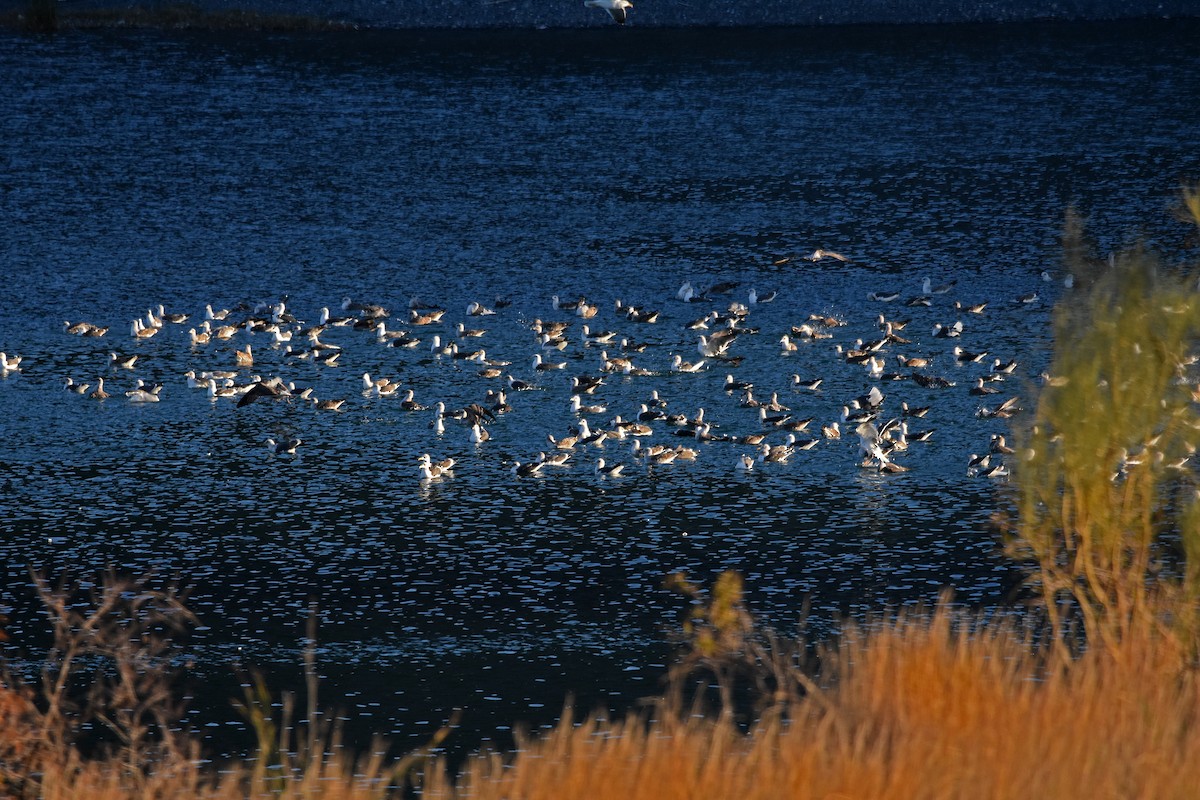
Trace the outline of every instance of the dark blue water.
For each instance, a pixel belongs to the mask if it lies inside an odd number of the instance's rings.
[[[1169,214],[1181,185],[1200,179],[1199,28],[1193,22],[700,32],[630,31],[262,36],[113,32],[0,38],[0,71],[8,88],[0,105],[0,348],[25,360],[0,383],[0,606],[11,609],[13,637],[29,642],[41,625],[29,604],[28,569],[88,576],[107,566],[179,577],[205,627],[191,640],[198,714],[217,750],[235,746],[237,722],[223,699],[236,692],[237,665],[263,667],[276,689],[295,686],[308,602],[319,604],[324,701],[343,709],[357,738],[377,731],[410,745],[463,705],[461,747],[498,735],[516,720],[551,721],[569,691],[583,704],[626,704],[657,689],[678,604],[659,587],[666,572],[743,571],[757,615],[788,631],[809,599],[817,632],[832,630],[838,616],[933,599],[950,586],[964,604],[1001,607],[1017,581],[988,524],[1006,484],[967,476],[967,461],[1010,423],[977,417],[978,408],[1029,391],[1048,361],[1050,308],[1063,290],[1059,234],[1068,206],[1080,211],[1105,252],[1142,238],[1174,259],[1189,253],[1188,229]],[[630,440],[575,451],[569,467],[524,480],[509,473],[579,421],[568,409],[570,375],[599,374],[601,346],[582,344],[580,319],[551,306],[551,296],[595,301],[601,312],[586,324],[648,345],[631,359],[652,376],[614,376],[587,402],[607,405],[591,427],[634,416],[655,388],[676,413],[704,410],[720,435],[759,432],[758,413],[721,388],[731,372],[764,400],[776,391],[814,436],[872,384],[886,392],[881,422],[907,404],[933,408],[909,427],[935,434],[895,457],[909,471],[890,475],[859,467],[857,437],[821,441],[786,464],[734,470],[745,445],[703,442],[695,462],[648,467],[632,459]],[[291,358],[264,333],[192,348],[187,335],[207,305],[244,309],[284,299],[301,326],[348,297],[389,307],[388,329],[402,329],[412,298],[447,308],[442,324],[409,329],[423,341],[414,351],[380,346],[371,331],[331,328],[320,338],[345,349],[337,367]],[[453,341],[458,321],[489,332],[469,342],[539,389],[518,394],[478,448],[458,421],[436,436],[429,411],[404,412],[399,399],[364,396],[361,373],[396,378],[423,403],[462,407],[504,384],[478,376],[478,366],[429,351],[432,334]],[[186,370],[237,370],[232,351],[249,343],[256,361],[235,379],[276,375],[346,405],[327,413],[301,401],[235,405],[186,387]],[[671,355],[699,359],[690,320],[747,300],[750,288],[778,299],[752,308],[732,354],[745,360],[694,374],[670,373]],[[834,350],[879,337],[879,314],[912,322],[881,356],[893,371],[899,354],[932,358],[925,372],[955,382],[944,390],[876,380]],[[572,320],[563,372],[535,374],[533,319]],[[778,338],[816,312],[848,323],[785,356]],[[193,318],[136,342],[129,324],[159,304]],[[1020,363],[994,400],[967,393],[996,357]],[[682,284],[738,283],[730,294],[687,305],[674,296]],[[417,457],[457,458],[453,477],[421,484]],[[137,379],[164,384],[159,404],[133,404],[122,395]],[[656,324],[635,324],[614,313],[616,299],[662,311]],[[64,378],[107,385],[104,403],[61,390]],[[111,325],[103,339],[66,335],[63,320]],[[269,456],[266,437],[301,437],[296,456]],[[511,301],[493,317],[467,318],[468,302]],[[954,288],[909,308],[925,277]],[[982,364],[958,365],[953,345],[990,354]],[[620,480],[595,475],[599,458],[627,465]],[[826,378],[819,392],[795,391],[791,375]],[[962,338],[934,339],[933,325],[964,322]],[[847,254],[852,262],[803,260],[818,247]],[[140,356],[133,371],[110,366],[109,351]],[[990,303],[982,316],[956,312],[953,303]],[[678,442],[661,422],[648,442]],[[898,291],[891,304],[866,298]]]

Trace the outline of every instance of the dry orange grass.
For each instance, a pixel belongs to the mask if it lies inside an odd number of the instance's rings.
[[[436,762],[425,771],[421,793],[429,798],[692,800],[697,797],[748,800],[790,798],[1194,798],[1200,783],[1200,680],[1191,656],[1166,629],[1148,629],[1127,638],[1119,650],[1098,649],[1073,661],[1061,661],[1056,647],[1038,653],[1023,634],[998,622],[962,634],[960,620],[944,610],[928,615],[906,614],[851,631],[823,652],[820,684],[807,696],[769,714],[747,736],[722,720],[721,715],[691,716],[660,707],[651,723],[642,718],[567,720],[541,739],[526,739],[515,757],[479,755],[468,762],[461,774],[450,778]],[[69,751],[45,760],[36,786],[0,786],[0,797],[36,796],[48,800],[131,800],[135,798],[194,798],[216,800],[257,797],[351,800],[400,796],[396,762],[323,755],[322,750],[338,750],[335,739],[319,743],[313,758],[282,757],[288,775],[251,761],[218,767],[179,757],[145,770],[130,770],[118,759],[85,762]],[[0,767],[19,762],[33,716],[24,698],[0,688],[0,752]]]
[[[374,756],[357,759],[341,748],[336,735],[323,742],[332,752],[317,752],[312,758],[298,758],[292,753],[270,765],[254,759],[219,766],[176,752],[138,769],[130,769],[121,754],[85,761],[75,749],[63,746],[50,749],[43,747],[45,736],[34,726],[38,715],[21,693],[0,686],[0,800],[31,798],[46,800],[235,800],[242,798],[272,798],[276,800],[371,800],[398,795],[412,757],[395,760]]]
[[[644,724],[638,720],[566,722],[541,740],[527,740],[516,758],[478,757],[454,781],[433,771],[426,777],[425,797],[525,800],[583,798],[690,800],[698,797],[776,800],[780,798],[1195,798],[1200,784],[1200,738],[1196,725],[1200,707],[1197,674],[1167,636],[1149,634],[1123,648],[1118,659],[1111,652],[1088,655],[1068,666],[1046,664],[1013,629],[996,625],[967,637],[953,635],[949,614],[940,611],[930,621],[908,616],[866,633],[853,633],[826,656],[836,677],[826,688],[787,709],[788,722],[763,723],[746,737],[724,725],[700,719]]]
[[[97,762],[88,764],[78,771],[49,777],[38,797],[50,800],[234,800],[249,798],[271,798],[282,800],[373,800],[387,796],[389,783],[378,774],[363,777],[349,760],[333,759],[322,764],[317,763],[295,776],[294,780],[270,783],[256,780],[249,766],[236,765],[219,776],[213,771],[194,764],[168,772],[153,773],[136,780],[111,764]]]

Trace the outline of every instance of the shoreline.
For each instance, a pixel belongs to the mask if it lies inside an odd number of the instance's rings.
[[[107,0],[0,0],[0,29],[40,31],[108,29],[228,30],[287,32],[375,30],[489,30],[620,29],[605,12],[573,2],[550,5],[529,0],[429,0],[418,7],[399,8],[385,0],[341,0],[336,3],[320,3],[313,0],[197,0],[189,3]],[[1200,18],[1200,8],[1186,0],[1166,0],[1159,2],[1109,0],[1098,4],[1050,3],[1011,0],[967,6],[938,2],[921,4],[868,2],[850,10],[828,0],[816,0],[801,7],[789,2],[765,2],[737,9],[706,0],[695,0],[689,4],[664,7],[638,3],[629,15],[628,29],[780,28],[797,27],[838,28],[865,25],[926,25],[1052,23],[1184,20]]]
[[[17,11],[7,10],[0,11],[0,30],[36,33],[106,30],[237,31],[260,32],[337,32],[358,30],[364,27],[346,21],[310,16],[279,14],[267,14],[249,10],[205,11],[192,6],[160,6],[156,8],[132,6],[124,8],[100,9],[61,9],[48,20],[26,10]]]

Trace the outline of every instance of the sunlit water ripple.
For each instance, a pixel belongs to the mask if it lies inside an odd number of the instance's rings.
[[[1196,25],[1175,23],[821,31],[752,32],[548,32],[513,34],[259,36],[110,32],[2,40],[0,69],[16,89],[0,113],[3,304],[0,346],[27,361],[0,383],[0,605],[11,607],[17,639],[36,629],[28,599],[28,568],[77,574],[151,569],[189,584],[203,627],[189,644],[202,714],[217,748],[229,747],[236,665],[266,667],[275,686],[294,685],[309,600],[321,607],[320,654],[328,698],[355,720],[351,730],[413,741],[465,704],[464,747],[520,719],[551,720],[569,691],[584,703],[624,704],[655,691],[677,602],[660,588],[666,572],[743,571],[756,615],[787,630],[810,599],[816,632],[830,632],[840,616],[933,599],[950,587],[963,604],[1000,606],[1016,583],[989,526],[1003,483],[966,476],[966,461],[1009,423],[975,416],[982,401],[966,391],[988,365],[957,365],[953,344],[1021,362],[997,400],[1029,389],[1048,362],[1049,310],[1062,287],[1040,281],[1043,268],[1061,276],[1057,237],[1066,207],[1075,203],[1108,249],[1141,236],[1172,255],[1189,245],[1167,212],[1180,183],[1200,175]],[[580,321],[551,307],[550,295],[592,299],[603,310],[590,324],[650,344],[634,361],[660,375],[610,378],[593,401],[628,419],[656,388],[676,412],[705,409],[722,434],[758,431],[757,414],[720,389],[728,372],[782,398],[815,433],[872,382],[833,351],[878,336],[877,314],[913,320],[885,357],[926,355],[954,388],[925,390],[908,380],[885,384],[885,419],[907,403],[934,407],[912,427],[936,432],[897,459],[911,470],[895,476],[860,469],[853,435],[741,476],[732,468],[742,446],[708,442],[696,462],[649,468],[633,462],[628,441],[576,453],[573,467],[518,481],[508,470],[568,431],[569,375],[598,373],[600,347],[579,342]],[[264,336],[190,349],[184,324],[135,344],[128,322],[158,302],[177,312],[281,298],[304,321],[348,295],[403,312],[413,296],[447,307],[446,323],[417,332],[452,339],[454,322],[489,328],[482,346],[540,389],[508,396],[515,409],[490,426],[493,440],[475,448],[460,422],[433,436],[429,415],[361,394],[361,373],[399,378],[424,404],[480,402],[490,383],[453,358],[379,346],[369,332],[333,328],[322,337],[346,349],[337,368],[290,360]],[[235,407],[185,387],[184,371],[233,367],[233,347],[253,344],[256,374],[281,376],[348,403],[341,413],[320,413],[300,402]],[[733,346],[743,365],[690,375],[667,374],[672,353],[694,361],[696,334],[681,324],[745,298],[751,287],[780,294],[747,319],[762,331]],[[535,377],[533,319],[573,319],[567,371]],[[814,311],[846,319],[833,337],[781,356],[778,337]],[[919,294],[922,277],[957,283],[928,309],[867,301],[872,290]],[[459,460],[453,477],[422,486],[415,464],[421,452]],[[741,284],[708,304],[674,300],[681,282]],[[104,375],[114,396],[102,404],[60,390],[66,375],[85,382]],[[119,396],[137,378],[165,384],[162,403],[137,406]],[[627,323],[613,313],[615,299],[663,310],[656,325]],[[66,336],[63,319],[111,324],[103,340]],[[297,456],[268,456],[265,437],[302,437]],[[597,457],[628,464],[624,478],[601,480],[591,469]],[[855,263],[802,261],[817,246],[849,252]],[[466,319],[466,305],[511,299],[495,317]],[[110,349],[141,356],[132,373],[108,367]],[[826,377],[819,393],[793,391],[790,375]],[[932,338],[934,323],[965,322],[961,340]],[[956,314],[953,301],[991,303],[983,316]]]

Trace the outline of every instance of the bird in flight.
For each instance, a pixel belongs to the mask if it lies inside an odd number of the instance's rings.
[[[584,6],[588,7],[601,8],[607,11],[614,21],[621,25],[625,24],[627,16],[627,9],[632,8],[632,3],[627,0],[584,0]]]
[[[849,257],[833,251],[821,249],[817,249],[806,259],[813,262],[818,262],[828,258],[842,262],[848,262],[852,261]]]

